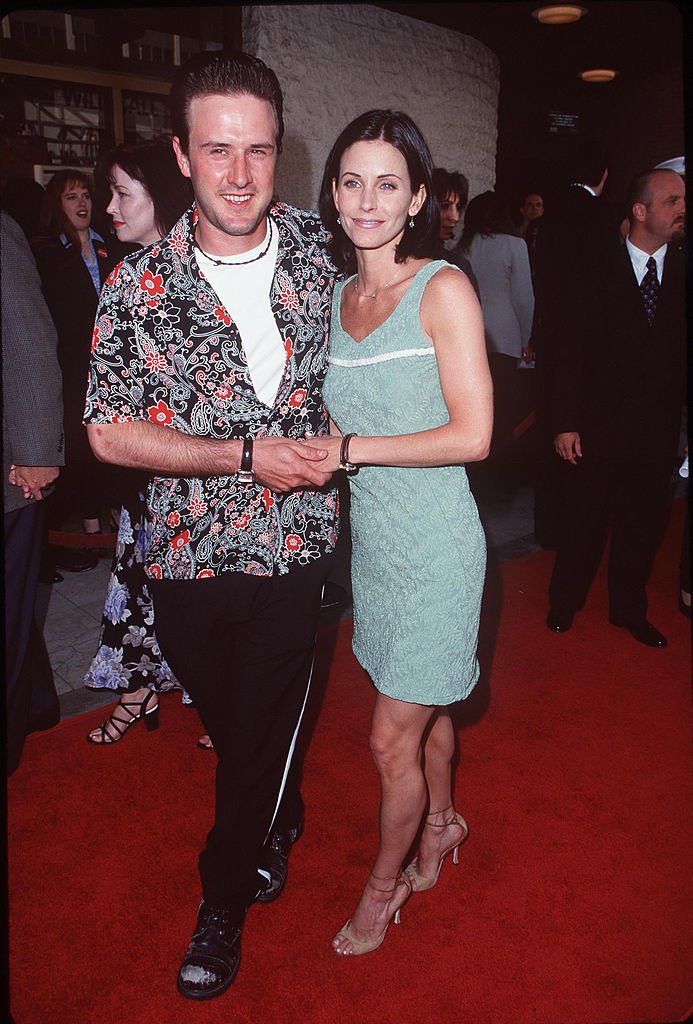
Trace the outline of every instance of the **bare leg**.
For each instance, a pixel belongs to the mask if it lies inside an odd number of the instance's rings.
[[[396,886],[396,880],[401,872],[403,861],[420,825],[427,799],[426,784],[421,761],[421,743],[424,730],[433,712],[431,707],[398,701],[378,693],[373,719],[370,744],[373,756],[381,778],[380,843],[372,873],[349,925],[349,932],[359,942],[373,941],[382,933],[398,908],[410,894],[404,885]],[[353,944],[341,932],[332,942],[337,953],[346,954],[353,952]]]
[[[83,518],[83,532],[88,535],[91,535],[100,532],[100,522],[98,518]]]
[[[437,708],[435,713],[432,724],[424,743],[424,768],[429,796],[429,811],[447,808],[452,802],[452,788],[451,765],[455,750],[455,734],[449,712],[446,708]]]
[[[425,772],[429,795],[429,812],[426,824],[430,826],[424,828],[420,841],[416,869],[421,876],[431,878],[436,875],[441,855],[459,840],[463,831],[462,827],[453,820],[451,764],[455,748],[455,735],[448,709],[438,708],[424,745]]]

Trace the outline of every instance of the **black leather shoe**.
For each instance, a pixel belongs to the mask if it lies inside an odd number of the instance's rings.
[[[42,566],[39,575],[39,582],[43,584],[50,585],[56,583],[63,582],[64,578],[62,574],[54,567]]]
[[[215,908],[203,900],[199,908],[196,928],[178,974],[177,987],[179,992],[188,999],[207,1000],[222,994],[232,983],[238,970],[241,955],[240,942],[243,919],[233,912]]]
[[[269,874],[270,878],[265,889],[261,890],[256,897],[257,902],[270,903],[277,899],[281,894],[285,885],[288,873],[288,859],[292,846],[302,835],[304,827],[304,818],[296,826],[285,831],[274,830],[268,839],[263,848],[259,870]]]
[[[546,621],[546,625],[552,632],[561,633],[566,632],[571,628],[573,620],[573,612],[563,613],[550,608]]]
[[[611,618],[610,619],[611,624],[627,630],[639,642],[650,647],[657,648],[665,648],[668,644],[667,639],[650,623],[645,619],[634,622],[625,622]]]

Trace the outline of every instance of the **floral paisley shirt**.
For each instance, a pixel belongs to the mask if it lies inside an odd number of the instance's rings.
[[[114,269],[103,287],[95,323],[84,422],[93,424],[148,420],[193,435],[222,440],[282,436],[296,439],[328,433],[328,421],[321,390],[327,366],[327,342],[334,271],[326,251],[327,236],[317,216],[277,203],[269,212],[279,233],[279,247],[270,301],[286,354],[286,364],[273,406],[264,405],[254,392],[238,328],[196,263],[192,238],[197,212],[193,206],[164,239],[130,256]],[[146,560],[147,575],[155,579],[199,579],[234,570],[256,575],[282,574],[332,551],[337,540],[338,508],[336,489],[273,492],[259,483],[243,485],[233,475],[198,478],[152,478],[146,496],[151,537]]]

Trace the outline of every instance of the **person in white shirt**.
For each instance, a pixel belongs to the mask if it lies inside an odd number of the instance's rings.
[[[610,623],[628,630],[636,640],[648,646],[664,648],[668,641],[647,619],[646,583],[668,511],[673,466],[676,458],[685,380],[685,288],[683,258],[678,241],[683,234],[685,219],[684,184],[678,173],[651,168],[635,177],[628,190],[629,235],[624,245],[595,252],[567,299],[566,330],[558,340],[551,399],[555,452],[568,467],[564,515],[549,592],[548,629],[561,634],[571,627],[574,614],[582,608],[598,566],[609,526],[611,531],[608,577]]]
[[[494,424],[492,448],[493,455],[506,444],[512,431],[526,414],[524,407],[525,396],[518,368],[521,358],[530,361],[532,356],[529,346],[532,331],[534,308],[534,295],[527,246],[512,224],[506,205],[497,193],[488,191],[473,198],[467,208],[460,247],[469,257],[478,285],[484,320],[486,346],[494,385]]]

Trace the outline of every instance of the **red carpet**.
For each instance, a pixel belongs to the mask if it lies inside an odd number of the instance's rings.
[[[276,905],[252,908],[245,928],[241,971],[230,992],[216,1001],[197,1005],[178,997],[174,979],[194,921],[198,895],[196,856],[212,812],[214,756],[196,748],[198,720],[174,695],[164,698],[159,732],[134,731],[117,747],[101,750],[86,745],[84,735],[102,717],[98,711],[29,738],[22,765],[10,781],[9,814],[12,1010],[16,1024],[176,1024],[193,1021],[229,1024],[606,1024],[684,1020],[693,1001],[691,919],[690,629],[676,608],[680,507],[652,575],[650,616],[669,637],[668,650],[649,650],[607,623],[603,577],[569,635],[553,637],[544,627],[546,585],[553,556],[541,552],[490,573],[481,647],[485,675],[461,719],[456,801],[471,826],[458,868],[446,863],[437,889],[412,899],[379,951],[362,959],[337,960],[328,941],[353,909],[375,848],[378,782],[366,748],[372,689],[349,651],[349,622],[321,635],[322,669],[337,641],[328,680],[313,691],[314,732],[305,769],[306,833],[293,852],[287,889]]]

